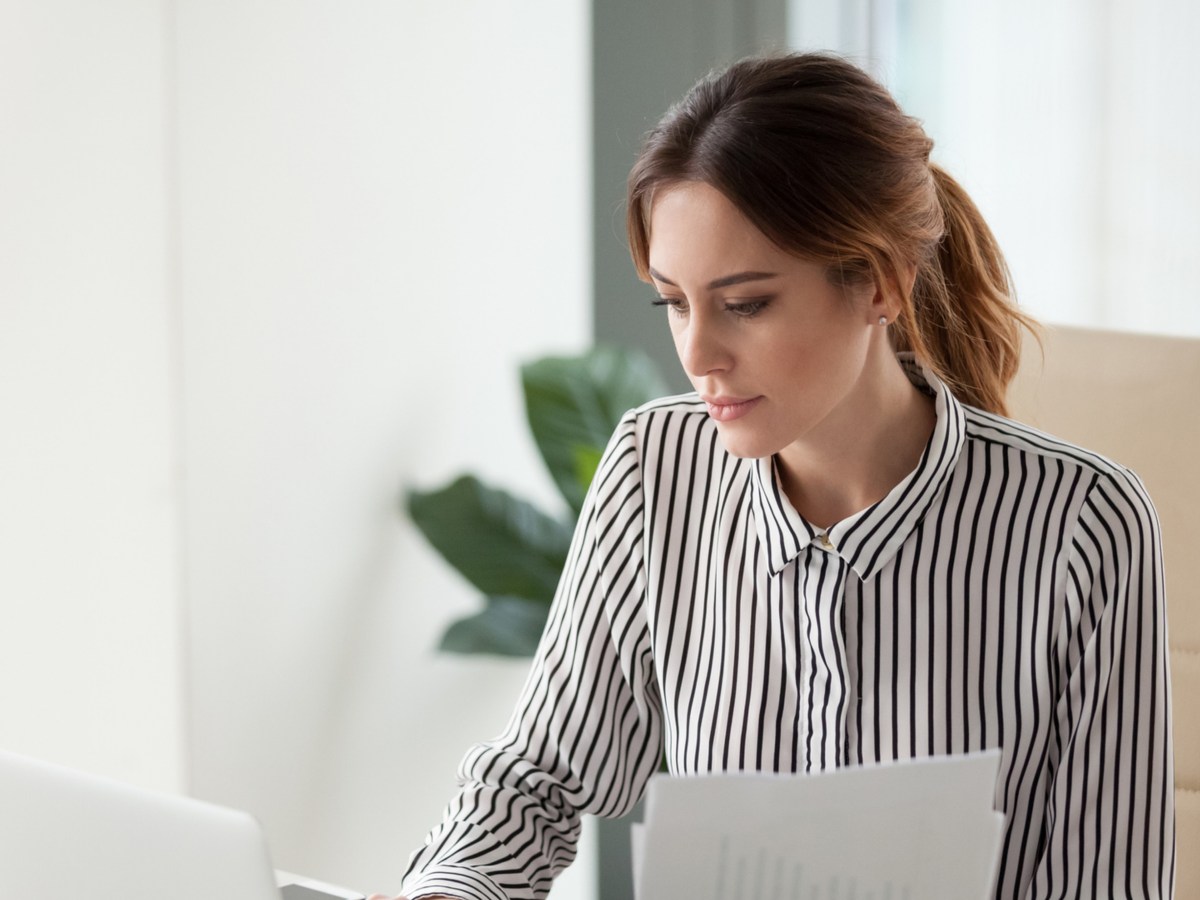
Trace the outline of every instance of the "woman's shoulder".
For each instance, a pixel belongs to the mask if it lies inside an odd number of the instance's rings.
[[[685,393],[670,395],[654,399],[629,412],[637,418],[660,416],[687,416],[696,415],[707,416],[707,407],[695,391]]]
[[[1144,485],[1139,476],[1128,466],[1101,453],[1019,421],[969,406],[964,406],[967,440],[1000,445],[1026,457],[1030,462],[1041,460],[1047,463],[1053,462],[1067,468],[1076,469],[1096,486],[1101,488],[1110,487],[1122,493],[1136,495],[1140,502],[1149,502]]]
[[[656,398],[626,412],[618,427],[618,434],[624,433],[631,436],[640,443],[652,438],[660,437],[664,433],[682,428],[713,427],[705,404],[695,392],[690,392]]]
[[[708,413],[706,405],[695,392],[661,397],[647,402],[625,413],[614,435],[609,454],[622,452],[635,455],[643,468],[667,460],[674,471],[709,463],[726,454],[716,435],[716,427]]]

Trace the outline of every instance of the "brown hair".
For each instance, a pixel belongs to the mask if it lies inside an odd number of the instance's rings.
[[[831,281],[845,285],[873,282],[894,287],[902,307],[890,334],[896,350],[911,350],[967,404],[1004,415],[1006,389],[1018,367],[1022,326],[1034,329],[1033,321],[1014,306],[1010,276],[999,247],[976,206],[952,177],[928,160],[932,143],[917,120],[904,114],[884,87],[849,62],[828,54],[794,54],[746,59],[701,80],[649,133],[628,179],[627,227],[634,264],[647,281],[650,215],[656,192],[684,181],[703,181],[719,190],[770,239],[786,251],[827,265]],[[904,273],[916,266],[916,279],[910,292]]]

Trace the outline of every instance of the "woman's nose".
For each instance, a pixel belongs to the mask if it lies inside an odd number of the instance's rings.
[[[727,370],[730,364],[730,354],[720,334],[717,324],[703,316],[692,315],[676,334],[676,349],[685,372],[694,379]]]

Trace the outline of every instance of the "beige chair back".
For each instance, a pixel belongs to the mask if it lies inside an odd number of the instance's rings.
[[[1137,471],[1147,487],[1162,523],[1172,679],[1177,819],[1177,898],[1200,898],[1200,461],[1200,339],[1172,338],[1049,326],[1043,335],[1044,358],[1035,341],[1027,339],[1021,369],[1009,395],[1011,417],[1105,455]]]

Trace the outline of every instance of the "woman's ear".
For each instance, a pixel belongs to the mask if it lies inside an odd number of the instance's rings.
[[[909,262],[898,273],[900,285],[890,279],[882,284],[876,282],[872,283],[873,291],[869,310],[870,320],[872,324],[885,317],[888,323],[894,322],[908,304],[904,304],[903,297],[911,297],[917,276],[917,265]]]

